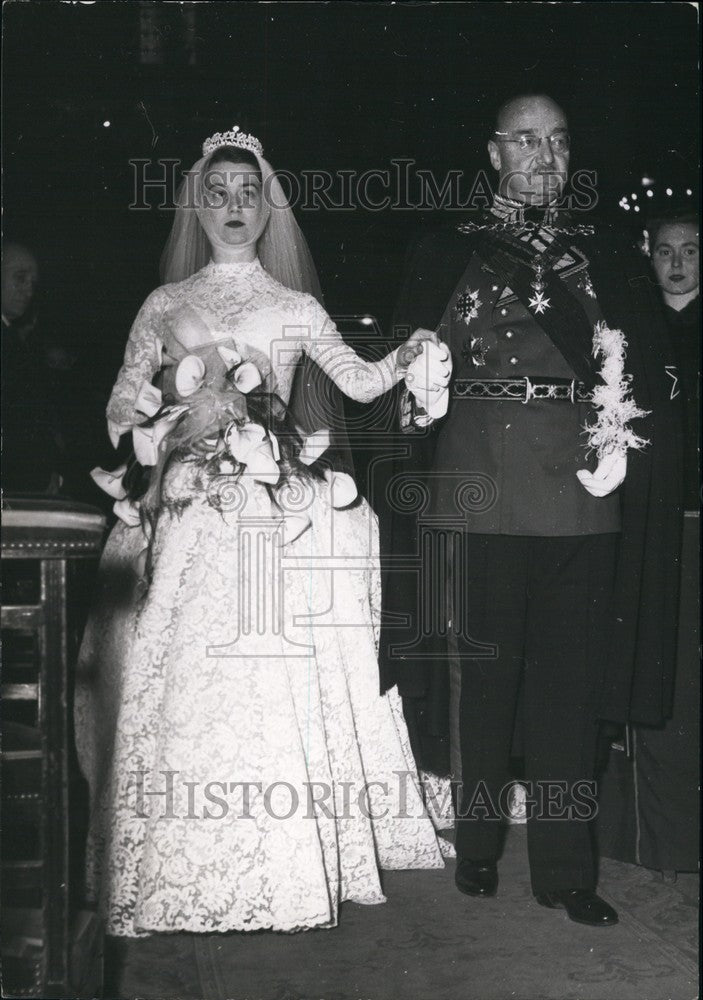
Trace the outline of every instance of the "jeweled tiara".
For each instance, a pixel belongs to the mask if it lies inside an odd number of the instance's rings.
[[[255,136],[241,131],[238,125],[234,125],[231,130],[222,133],[217,132],[203,142],[203,155],[207,155],[217,149],[226,146],[230,146],[248,150],[255,153],[259,156],[263,156],[263,148],[261,143]]]

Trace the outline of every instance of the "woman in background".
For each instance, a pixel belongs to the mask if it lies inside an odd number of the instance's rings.
[[[654,273],[662,294],[666,322],[677,357],[677,371],[672,374],[672,393],[682,394],[685,419],[684,456],[684,516],[682,530],[681,579],[677,658],[672,716],[661,729],[638,727],[634,730],[633,750],[637,809],[635,860],[647,867],[670,873],[699,869],[700,692],[700,603],[699,572],[700,544],[700,463],[699,459],[700,373],[699,221],[688,205],[682,212],[673,211],[651,221],[648,226],[649,248]]]

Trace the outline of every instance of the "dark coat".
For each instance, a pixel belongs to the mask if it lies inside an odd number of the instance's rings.
[[[3,322],[1,348],[2,394],[2,459],[4,492],[12,494],[41,494],[47,491],[54,475],[64,471],[63,441],[59,429],[59,416],[53,403],[50,373],[44,362],[41,344],[31,335],[24,337],[16,327]]]
[[[588,256],[590,275],[602,313],[610,327],[623,330],[629,343],[626,370],[633,375],[633,395],[639,406],[652,412],[638,423],[637,431],[652,442],[643,452],[629,453],[627,478],[621,489],[622,519],[610,659],[606,666],[601,713],[603,719],[656,724],[669,714],[672,695],[681,517],[681,413],[677,400],[671,400],[673,356],[645,259],[634,250],[628,237],[610,227],[596,225],[594,235],[570,238]],[[444,640],[429,635],[424,643],[435,655],[434,660],[389,656],[389,645],[408,641],[416,626],[418,590],[414,575],[399,573],[393,563],[400,554],[417,553],[417,516],[384,504],[385,490],[379,489],[374,501],[381,520],[385,620],[394,614],[410,615],[409,631],[382,629],[380,658],[382,691],[396,684],[404,698],[411,734],[417,726],[440,740],[447,736],[448,670],[435,657]],[[436,328],[473,253],[481,247],[482,231],[465,233],[453,228],[428,235],[418,243],[411,254],[394,320],[395,326]],[[570,338],[572,324],[554,333],[547,331],[581,379],[592,377],[593,367],[585,346],[582,330]],[[401,467],[422,474],[432,469],[437,432],[433,429],[405,437],[408,454]],[[423,764],[423,753],[416,734],[415,749]]]

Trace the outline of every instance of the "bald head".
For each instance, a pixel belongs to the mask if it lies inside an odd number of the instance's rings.
[[[522,94],[511,98],[505,101],[498,110],[495,123],[495,134],[500,135],[506,135],[520,127],[523,122],[545,117],[561,121],[566,128],[567,122],[566,116],[560,106],[550,96],[543,94]]]
[[[9,320],[19,320],[27,311],[34,295],[38,277],[38,267],[36,257],[30,249],[18,243],[6,243],[2,250],[2,313]]]
[[[3,244],[2,249],[2,260],[3,266],[8,262],[16,260],[21,258],[25,261],[31,261],[36,265],[37,261],[36,256],[30,248],[23,244],[15,242],[8,242]]]

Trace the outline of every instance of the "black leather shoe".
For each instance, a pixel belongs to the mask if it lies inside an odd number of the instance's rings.
[[[618,916],[616,911],[592,890],[579,888],[568,890],[563,890],[534,895],[540,905],[550,908],[565,908],[570,920],[579,923],[591,926],[611,926],[618,923]]]
[[[468,859],[459,859],[456,864],[455,883],[460,892],[471,896],[482,897],[490,897],[496,895],[498,883],[498,876],[496,863],[491,861],[475,861]]]

